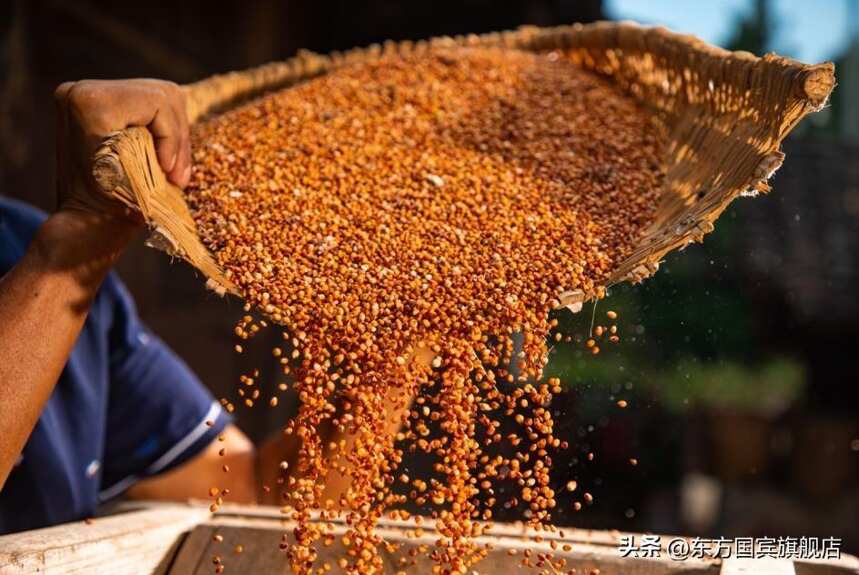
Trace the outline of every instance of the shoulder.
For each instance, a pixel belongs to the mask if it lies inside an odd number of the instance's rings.
[[[45,212],[27,203],[0,195],[0,240],[0,259],[11,259],[14,265],[14,260],[20,257],[48,216]],[[99,292],[98,297],[113,302],[118,302],[124,309],[133,306],[133,300],[125,287],[113,271],[105,280]]]
[[[13,267],[24,254],[39,227],[47,217],[45,213],[25,203],[0,195],[0,276],[4,275],[7,271]]]
[[[10,233],[22,240],[29,242],[32,237],[40,225],[44,222],[47,217],[46,213],[26,203],[6,197],[0,195],[0,224],[6,233]]]

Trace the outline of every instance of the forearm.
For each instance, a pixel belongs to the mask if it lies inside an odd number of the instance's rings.
[[[64,215],[52,216],[43,226],[25,255],[12,270],[0,279],[0,489],[25,444],[63,369],[81,329],[96,291],[121,249],[131,236],[126,227],[111,225],[83,232],[88,220]]]
[[[191,499],[202,500],[210,497],[215,502],[220,495],[224,502],[237,503],[254,503],[258,501],[260,492],[256,476],[257,451],[249,439],[234,425],[228,425],[202,452],[183,464],[167,472],[142,480],[129,489],[127,495],[134,499],[183,501]]]
[[[280,431],[275,432],[257,447],[234,425],[230,425],[197,456],[174,470],[139,482],[128,491],[128,496],[135,499],[168,500],[209,499],[216,503],[219,496],[226,503],[283,505],[282,492],[291,490],[290,478],[297,478],[300,441],[296,435],[286,435]],[[324,498],[333,500],[336,504],[351,482],[348,475],[333,469],[325,481]],[[328,444],[346,440],[345,449],[351,450],[352,440],[329,425],[321,425],[317,431],[325,447],[325,457],[333,457]],[[392,438],[401,425],[401,418],[391,409],[388,430]]]
[[[183,465],[164,474],[143,480],[129,490],[128,495],[136,499],[167,500],[210,499],[215,503],[219,495],[225,503],[258,504],[276,505],[280,503],[281,486],[277,484],[277,477],[286,477],[281,468],[281,462],[286,461],[293,467],[298,445],[293,436],[287,437],[278,431],[257,447],[234,425],[230,425],[199,455]]]

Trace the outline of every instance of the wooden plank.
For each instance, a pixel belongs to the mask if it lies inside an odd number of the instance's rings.
[[[636,575],[715,575],[719,573],[719,561],[713,560],[670,561],[667,557],[632,559],[622,557],[618,550],[619,532],[600,532],[572,529],[562,537],[557,533],[543,533],[544,541],[537,543],[521,525],[505,525],[493,536],[476,538],[478,544],[493,547],[488,557],[474,567],[479,573],[537,573],[541,569],[524,567],[521,563],[526,551],[531,553],[533,564],[540,553],[553,553],[556,560],[563,559],[566,563],[559,573],[574,569],[579,573],[589,573],[598,570],[601,575],[621,574]],[[209,521],[196,527],[183,544],[170,571],[170,575],[210,575],[213,567],[212,560],[217,555],[226,568],[225,572],[252,573],[289,573],[287,557],[278,547],[285,532],[290,542],[294,522],[283,519],[277,508],[225,506],[226,510],[218,513]],[[394,573],[402,569],[409,573],[432,573],[432,562],[421,554],[412,565],[408,551],[422,545],[433,546],[437,538],[430,519],[425,522],[421,537],[408,537],[406,532],[415,529],[411,522],[383,520],[375,533],[398,548],[394,552],[380,551],[385,567],[385,573]],[[317,567],[329,562],[333,573],[340,573],[336,562],[346,554],[340,538],[347,530],[341,521],[333,521],[335,540],[331,546],[317,545]],[[213,541],[215,532],[223,538],[222,542]],[[237,544],[244,548],[239,555],[235,551]]]
[[[788,559],[777,559],[767,558],[749,559],[727,558],[723,560],[720,575],[797,575],[792,561]]]
[[[626,532],[618,530],[603,530],[581,529],[570,527],[564,527],[551,531],[544,531],[539,533],[544,539],[577,543],[599,544],[617,547],[624,535],[634,535],[638,541],[642,534]],[[278,521],[285,521],[284,516],[276,506],[253,506],[225,503],[215,515],[219,519],[230,517],[239,517],[245,519],[255,518],[270,519]],[[528,528],[523,522],[514,522],[506,523],[496,522],[491,531],[492,536],[518,537],[528,538],[536,533]],[[414,523],[410,520],[401,520],[384,517],[379,520],[378,525],[384,527],[407,529],[414,529]],[[433,519],[425,518],[423,527],[432,529]],[[675,536],[661,535],[662,540],[667,542]],[[197,500],[198,505],[209,504],[201,500]],[[334,519],[335,524],[340,520]]]
[[[539,534],[550,545],[553,540],[560,548],[569,543],[573,557],[570,561],[581,565],[587,556],[601,561],[601,575],[612,573],[718,573],[722,561],[694,559],[675,561],[670,559],[664,545],[676,537],[672,535],[661,535],[663,546],[661,559],[636,559],[619,557],[618,549],[622,537],[632,535],[636,541],[641,541],[641,534],[610,530],[593,530],[569,528],[560,528],[553,532],[544,531]],[[285,520],[278,507],[264,506],[248,506],[225,504],[208,524],[247,530],[255,535],[260,530],[291,531],[295,526],[293,522]],[[496,523],[491,531],[491,537],[482,539],[505,551],[499,571],[505,574],[515,560],[506,556],[506,548],[521,550],[538,548],[529,537],[535,533],[521,523]],[[859,575],[859,558],[843,553],[839,559],[797,559],[792,563],[795,575]],[[413,522],[384,518],[379,521],[379,529],[398,541],[403,538],[403,531],[415,528]],[[748,573],[759,573],[766,565],[758,560],[750,567],[734,558],[725,569],[749,568]],[[435,538],[431,519],[426,519],[423,525],[431,544]],[[478,573],[492,572],[490,559],[479,565]],[[213,531],[202,538],[200,544],[206,546]],[[248,536],[236,531],[237,543]],[[269,548],[261,551],[267,555],[273,551]],[[231,547],[226,547],[217,552],[230,551]],[[335,526],[343,524],[340,520],[334,520]],[[588,573],[579,566],[579,572]],[[652,566],[656,562],[663,566]]]
[[[80,575],[96,573],[108,573],[115,575],[161,574],[166,573],[184,534],[210,516],[207,508],[185,505],[170,505],[94,519],[92,523],[80,522],[24,532],[0,537],[0,571],[3,575],[36,574]]]
[[[181,575],[212,575],[212,558],[217,555],[230,573],[280,574],[289,572],[286,556],[279,547],[284,532],[290,537],[296,523],[284,519],[276,507],[226,505],[213,517],[205,504],[136,503],[120,507],[120,514],[98,519],[92,524],[78,523],[0,537],[0,574],[82,574],[87,573]],[[599,570],[600,575],[744,575],[845,575],[859,573],[857,558],[846,555],[837,560],[819,561],[724,560],[701,560],[673,561],[663,552],[660,558],[624,558],[617,549],[623,532],[569,529],[540,533],[544,541],[536,542],[522,524],[496,524],[491,536],[477,538],[477,544],[492,546],[489,556],[474,568],[479,573],[537,573],[539,569],[522,567],[521,562],[527,550],[534,556],[554,550],[554,558],[567,561],[560,573],[575,569],[579,574]],[[407,533],[416,527],[411,521],[381,520],[377,533],[386,541],[398,547],[392,551],[380,551],[388,574],[404,568],[407,573],[430,573],[432,565],[426,557],[419,556],[413,565],[403,565],[401,558],[411,561],[408,551],[423,544],[432,547],[437,537],[430,519],[425,520],[421,537],[409,537]],[[347,530],[343,521],[333,521],[334,545],[318,547],[320,566],[327,561],[338,573],[337,562],[345,553],[340,536]],[[216,532],[224,538],[221,543],[212,539]],[[244,547],[240,554],[235,549],[238,544]]]
[[[859,575],[859,558],[854,556],[842,553],[839,558],[825,559],[798,559],[794,560],[794,567],[797,575]]]

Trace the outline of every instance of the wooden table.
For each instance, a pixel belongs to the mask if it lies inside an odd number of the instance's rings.
[[[282,534],[291,531],[293,524],[283,519],[276,507],[225,506],[213,515],[204,504],[191,502],[187,504],[139,504],[122,506],[116,513],[87,522],[80,522],[0,537],[0,574],[73,574],[108,573],[112,575],[148,574],[171,575],[210,575],[214,571],[212,556],[222,557],[227,574],[249,574],[288,573],[287,561],[279,546]],[[564,536],[543,533],[544,541],[535,543],[523,526],[496,523],[491,537],[481,537],[480,542],[492,542],[494,549],[475,569],[480,573],[537,573],[538,569],[528,569],[518,565],[523,552],[529,549],[534,553],[551,551],[551,539],[556,543],[555,557],[565,557],[568,567],[586,574],[598,568],[600,575],[720,574],[725,575],[842,575],[859,573],[859,560],[851,556],[825,561],[687,559],[673,562],[664,552],[660,558],[626,558],[618,551],[623,532],[564,529]],[[430,519],[423,524],[425,533],[420,538],[408,538],[404,532],[414,528],[413,523],[387,520],[380,523],[379,532],[387,541],[403,543],[397,556],[381,551],[389,573],[396,572],[396,558],[423,543],[432,545],[436,538]],[[337,572],[337,559],[342,556],[343,549],[338,536],[333,546],[320,548],[319,565],[328,560]],[[422,557],[409,573],[430,573],[430,561]],[[343,523],[335,523],[335,534],[346,532]],[[212,540],[215,531],[223,536],[223,543]],[[243,553],[234,553],[237,544],[243,545]],[[571,550],[563,551],[564,544],[569,544]],[[672,537],[662,537],[665,545]]]

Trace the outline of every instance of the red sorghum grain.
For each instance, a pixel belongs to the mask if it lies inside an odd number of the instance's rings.
[[[326,522],[310,522],[312,510],[333,514],[341,507],[351,531],[342,539],[350,554],[337,563],[351,573],[379,572],[382,567],[374,525],[387,509],[410,499],[432,508],[440,538],[429,553],[443,573],[464,573],[488,551],[473,540],[488,528],[493,506],[521,509],[532,526],[548,525],[556,501],[549,475],[553,452],[560,448],[549,403],[561,384],[542,380],[553,323],[548,316],[566,291],[600,296],[611,271],[653,219],[662,178],[660,126],[605,80],[576,68],[564,54],[534,54],[507,49],[444,49],[353,65],[231,110],[193,128],[195,169],[187,195],[201,238],[248,303],[285,328],[283,345],[272,352],[284,374],[290,374],[301,406],[283,432],[300,440],[299,464],[290,467],[282,511],[298,522],[293,545],[282,544],[295,571],[308,572],[316,556],[312,543],[327,536]],[[405,449],[435,456],[432,474],[417,479],[399,473]],[[352,483],[338,501],[324,502],[323,485],[328,473],[346,475]],[[258,371],[241,379],[240,396],[249,407],[258,396]],[[240,341],[252,337],[263,324],[245,315],[234,330]],[[329,444],[318,430],[328,425],[349,439]],[[517,452],[512,458],[492,449],[507,441]],[[498,498],[493,487],[506,482],[517,488]],[[501,432],[503,419],[517,422],[516,433]],[[403,424],[395,438],[389,430],[392,417]],[[524,561],[545,565],[549,558],[527,556]],[[595,340],[587,340],[592,353],[600,352]],[[493,495],[481,504],[478,492]]]

